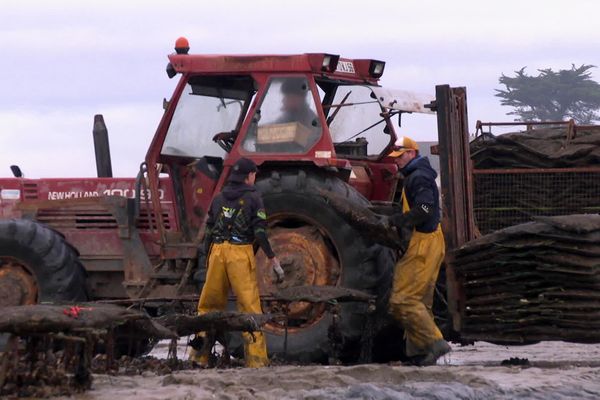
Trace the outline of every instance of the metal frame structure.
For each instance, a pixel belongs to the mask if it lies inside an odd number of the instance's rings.
[[[509,226],[530,221],[532,216],[543,215],[561,215],[600,211],[600,173],[600,166],[587,166],[585,167],[550,168],[504,168],[482,169],[472,168],[472,177],[474,185],[474,213],[477,227],[481,233],[488,233]],[[600,130],[599,125],[578,125],[572,119],[565,121],[482,122],[478,120],[476,124],[476,136],[483,134],[490,134],[493,126],[525,126],[527,132],[533,131],[535,127],[565,127],[565,145],[569,144],[577,135],[578,131]],[[544,205],[536,196],[550,201],[555,195],[561,195],[561,188],[572,187],[575,181],[581,182],[578,186],[581,190],[563,199],[561,207]],[[490,185],[502,185],[510,199],[494,198],[478,194]],[[524,186],[528,186],[532,190],[524,190]],[[486,126],[488,132],[483,132]]]

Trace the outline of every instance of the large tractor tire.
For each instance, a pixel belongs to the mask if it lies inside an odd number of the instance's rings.
[[[37,222],[23,219],[0,220],[0,307],[5,306],[60,302],[83,301],[87,299],[85,272],[78,258],[78,252],[66,242],[63,236],[57,232]]]
[[[353,204],[365,206],[370,203],[353,188],[341,180],[318,171],[308,172],[296,170],[274,171],[256,181],[256,186],[262,194],[268,216],[270,242],[286,274],[284,282],[276,286],[273,282],[269,264],[263,252],[259,251],[256,256],[259,285],[262,294],[272,293],[278,288],[306,285],[337,286],[360,290],[377,296],[382,302],[377,309],[385,310],[385,300],[390,288],[393,264],[391,250],[367,241],[359,232],[345,221],[318,193],[319,189],[330,190]],[[287,350],[285,354],[286,359],[302,362],[326,362],[333,352],[328,332],[333,317],[324,304],[292,303],[289,310]],[[358,360],[361,338],[366,329],[367,304],[355,302],[340,304],[338,331],[341,335],[337,355],[344,363]],[[265,327],[269,356],[281,359],[284,355],[285,334],[281,324],[273,323]],[[267,303],[264,312],[274,311],[271,304]]]

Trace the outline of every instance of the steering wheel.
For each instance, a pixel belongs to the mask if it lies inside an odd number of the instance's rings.
[[[231,150],[237,136],[237,130],[231,130],[233,131],[221,132],[216,134],[212,139],[215,142],[224,150],[229,153]]]

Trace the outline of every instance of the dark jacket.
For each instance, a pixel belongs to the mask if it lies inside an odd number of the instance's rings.
[[[222,192],[215,197],[209,209],[204,246],[204,250],[207,252],[211,243],[220,243],[228,241],[234,244],[252,244],[256,240],[267,256],[271,259],[274,255],[266,235],[266,214],[262,199],[255,187],[242,183],[230,182],[223,188]]]
[[[408,204],[413,215],[418,210],[418,216],[415,220],[415,229],[420,232],[429,233],[435,231],[440,221],[440,214],[439,193],[437,185],[435,181],[437,174],[430,164],[426,157],[417,156],[406,165],[401,171],[404,176],[404,189]]]

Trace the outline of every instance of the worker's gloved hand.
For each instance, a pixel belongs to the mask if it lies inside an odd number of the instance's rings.
[[[274,273],[276,277],[276,283],[280,283],[283,282],[285,275],[284,271],[281,266],[277,258],[273,257],[274,258],[270,259],[271,265]]]
[[[396,213],[389,218],[390,223],[397,228],[398,231],[411,225],[410,223],[410,219],[407,214],[409,213]]]
[[[425,204],[418,204],[409,210],[408,212],[395,214],[390,217],[390,222],[396,227],[398,231],[408,228],[411,229],[420,224],[424,222],[429,218],[431,214],[432,206]]]

